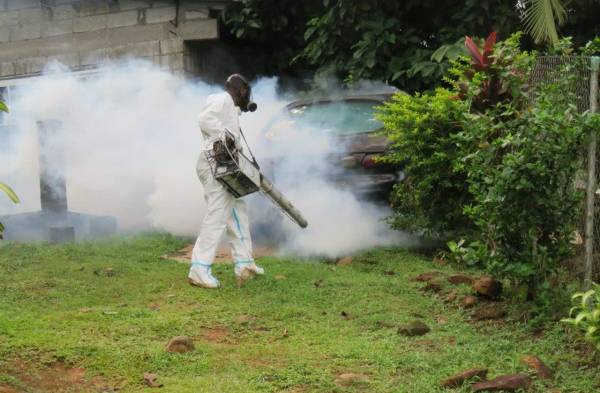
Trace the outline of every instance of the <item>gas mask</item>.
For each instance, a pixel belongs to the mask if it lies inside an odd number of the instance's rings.
[[[252,112],[256,111],[257,107],[257,105],[252,99],[251,90],[249,86],[248,87],[248,88],[246,96],[242,98],[241,103],[240,109],[244,112]]]

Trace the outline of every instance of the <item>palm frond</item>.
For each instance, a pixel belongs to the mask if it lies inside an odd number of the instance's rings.
[[[524,14],[524,19],[525,29],[534,39],[537,43],[545,42],[556,43],[559,39],[557,31],[557,25],[561,25],[565,22],[566,16],[566,11],[561,0],[524,0],[525,7]]]

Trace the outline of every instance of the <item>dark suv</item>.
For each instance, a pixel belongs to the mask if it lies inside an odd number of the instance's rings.
[[[377,158],[387,153],[391,144],[385,137],[376,134],[384,125],[373,117],[375,108],[391,97],[392,93],[362,95],[349,95],[334,99],[315,99],[295,101],[287,105],[284,112],[271,121],[264,134],[267,139],[277,139],[279,134],[302,128],[318,129],[333,136],[340,149],[329,157],[333,167],[340,169],[332,172],[330,180],[345,188],[349,188],[359,197],[384,201],[388,198],[393,185],[402,180],[404,175],[400,167],[379,162]]]

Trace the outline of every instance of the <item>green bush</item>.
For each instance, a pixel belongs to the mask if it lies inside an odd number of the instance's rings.
[[[529,74],[536,55],[519,50],[519,33],[495,45],[495,33],[485,41],[483,52],[469,37],[466,44],[472,56],[455,61],[447,79],[452,87],[430,95],[398,96],[381,108],[379,116],[385,125],[385,133],[392,141],[394,150],[387,159],[393,162],[406,162],[406,182],[397,185],[393,193],[394,213],[391,220],[394,227],[445,236],[454,259],[473,265],[479,265],[501,277],[510,278],[516,286],[526,285],[529,298],[535,298],[539,289],[548,288],[548,279],[556,272],[560,261],[572,252],[570,241],[580,213],[581,193],[576,190],[574,182],[581,165],[581,149],[594,118],[588,114],[578,114],[569,94],[569,78],[531,90],[529,86]]]
[[[381,108],[378,117],[385,125],[386,134],[393,144],[394,150],[384,159],[390,162],[406,164],[405,170],[409,175],[404,181],[396,185],[391,197],[394,208],[394,214],[391,221],[393,227],[436,236],[447,236],[453,229],[469,227],[469,218],[462,212],[462,206],[471,199],[467,191],[466,176],[464,170],[454,168],[453,163],[459,159],[458,147],[453,140],[454,135],[461,130],[463,114],[467,109],[465,102],[454,98],[455,93],[444,89],[438,89],[432,94],[418,94],[413,97],[403,94],[397,94]]]
[[[562,320],[564,322],[575,326],[580,330],[585,333],[585,339],[589,342],[594,345],[597,350],[600,351],[600,285],[594,284],[592,289],[586,292],[581,292],[573,295],[572,300],[579,303],[570,310],[570,317]]]

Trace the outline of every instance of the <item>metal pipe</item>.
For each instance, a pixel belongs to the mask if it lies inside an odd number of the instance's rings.
[[[270,180],[263,176],[261,176],[261,190],[267,196],[277,205],[295,222],[302,228],[306,228],[308,224],[306,220],[302,215],[299,210],[295,208],[291,202],[279,191],[275,188],[273,184]]]
[[[588,148],[588,177],[586,193],[586,211],[585,234],[585,265],[584,288],[586,290],[591,289],[593,270],[594,236],[594,203],[596,184],[596,162],[597,140],[596,130],[591,130],[590,141]],[[590,95],[590,112],[594,114],[597,110],[598,96],[598,74],[600,62],[600,57],[591,57],[591,64]]]

